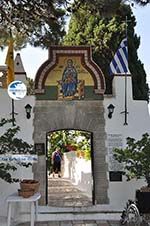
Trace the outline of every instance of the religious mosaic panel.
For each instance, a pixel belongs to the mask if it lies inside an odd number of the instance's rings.
[[[93,99],[100,99],[104,92],[105,88],[105,81],[102,72],[98,66],[94,62],[91,57],[91,51],[90,47],[65,47],[52,46],[50,49],[50,54],[49,58],[40,68],[36,76],[35,84],[36,90],[36,94],[37,99],[62,100],[72,100]],[[43,96],[37,95],[39,94],[43,94]]]
[[[81,64],[81,62],[80,57],[74,57],[70,58],[66,57],[60,57],[59,60],[58,65],[50,72],[48,76],[45,84],[50,87],[53,86],[53,87],[57,87],[57,99],[61,100],[64,99],[72,100],[73,99],[84,99],[85,91],[85,85],[90,87],[94,85],[93,80],[90,74],[85,70]]]

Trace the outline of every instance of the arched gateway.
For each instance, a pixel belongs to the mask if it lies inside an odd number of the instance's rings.
[[[93,134],[92,144],[93,152],[93,177],[94,181],[93,188],[94,188],[93,197],[95,204],[106,204],[109,202],[107,193],[108,189],[107,170],[106,156],[105,137],[106,139],[103,101],[103,97],[105,89],[105,80],[102,72],[92,59],[91,54],[91,48],[86,46],[51,46],[49,52],[49,57],[47,61],[42,64],[37,73],[35,81],[36,98],[34,124],[34,138],[35,146],[39,152],[39,159],[38,163],[34,165],[33,169],[35,177],[40,181],[40,189],[42,196],[42,204],[46,203],[46,156],[46,136],[48,132],[56,130],[69,129],[89,131]]]

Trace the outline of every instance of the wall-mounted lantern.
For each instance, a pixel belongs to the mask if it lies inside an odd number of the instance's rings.
[[[111,104],[107,107],[108,109],[108,118],[112,118],[112,115],[114,111],[115,106]]]
[[[25,106],[26,116],[28,120],[31,116],[31,112],[32,106],[29,104],[28,104]]]

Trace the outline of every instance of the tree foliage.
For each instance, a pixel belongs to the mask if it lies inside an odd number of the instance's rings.
[[[19,131],[20,130],[19,126],[13,125],[12,127],[8,127],[9,124],[13,122],[12,121],[11,119],[6,119],[2,118],[0,121],[0,127],[4,129],[4,131],[2,135],[0,137],[0,155],[7,156],[7,155],[20,154],[32,154],[33,152],[33,146],[29,144],[21,139],[17,138],[16,135]],[[10,162],[6,161],[8,162],[0,162],[0,178],[4,180],[9,183],[16,182],[18,181],[18,179],[12,177],[11,172],[17,170],[17,165],[28,167],[28,166],[32,164],[28,163],[14,162]]]
[[[133,178],[139,179],[143,177],[145,178],[147,183],[148,187],[150,187],[150,136],[148,133],[144,133],[146,134],[143,134],[141,139],[137,141],[133,138],[128,137],[127,140],[127,147],[124,149],[120,149],[118,148],[114,149],[114,155],[115,159],[121,163],[124,163],[125,175],[126,175],[128,180],[130,180]]]
[[[121,2],[130,2],[132,5],[134,1],[135,2],[141,5],[147,5],[150,1],[148,0],[129,0],[131,1],[123,0],[84,0],[86,1],[78,0],[41,0],[31,0],[33,1],[25,0],[6,0],[4,1],[0,0],[0,30],[1,34],[0,39],[0,47],[3,48],[7,43],[8,39],[10,35],[10,28],[12,32],[15,39],[16,48],[20,49],[26,46],[27,42],[34,46],[40,46],[47,49],[50,44],[56,44],[60,43],[65,32],[64,26],[67,16],[79,10],[86,9],[86,14],[92,14],[97,15],[106,16],[114,14],[119,7]]]
[[[68,32],[64,39],[64,44],[69,45],[91,45],[93,49],[93,58],[100,67],[105,75],[106,85],[106,94],[112,93],[112,78],[108,72],[109,65],[116,52],[121,41],[126,35],[126,24],[125,19],[127,15],[128,21],[128,38],[129,60],[129,67],[132,75],[133,87],[133,95],[134,99],[148,100],[148,86],[146,83],[146,76],[143,65],[139,59],[138,60],[137,50],[140,44],[140,39],[134,32],[134,28],[136,24],[135,18],[129,6],[122,4],[118,9],[115,15],[111,17],[104,17],[97,15],[87,14],[86,10],[82,8],[82,9],[76,12],[72,15],[70,23]]]
[[[51,132],[48,136],[48,157],[49,161],[48,162],[50,168],[50,161],[52,153],[53,152],[57,149],[55,148],[60,148],[62,153],[73,151],[77,152],[79,151],[84,152],[84,156],[86,160],[90,160],[91,158],[91,134],[87,132],[83,131],[73,130],[59,130],[61,131],[57,131]]]
[[[131,2],[134,2],[142,6],[144,6],[150,3],[150,0],[135,0]]]
[[[50,135],[48,137],[48,141],[50,144],[50,153],[52,153],[57,147],[61,148],[62,152],[66,152],[70,151],[70,150],[66,148],[71,146],[75,149],[74,150],[80,149],[85,150],[90,149],[90,141],[91,137],[90,133],[82,131],[74,130],[59,130],[61,131],[57,131],[50,133]]]
[[[27,95],[35,95],[35,83],[33,79],[31,78],[27,78]]]
[[[64,18],[65,12],[61,5],[66,1],[57,0],[59,1],[52,0],[54,1],[42,0],[44,1],[38,0],[34,1],[22,0],[9,0],[5,1],[0,1],[0,20],[1,30],[3,35],[0,44],[5,43],[4,41],[8,39],[9,34],[11,30],[15,39],[20,41],[20,46],[18,45],[17,47],[22,47],[21,44],[25,44],[27,42],[31,43],[32,45],[37,46],[47,47],[51,44],[57,44],[60,40],[64,34]]]

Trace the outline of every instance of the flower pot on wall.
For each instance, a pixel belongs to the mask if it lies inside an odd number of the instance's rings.
[[[136,193],[136,204],[140,213],[149,213],[150,211],[150,192],[148,192],[137,190]]]

